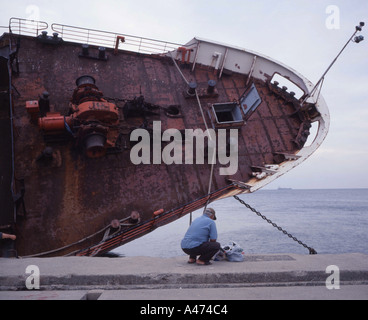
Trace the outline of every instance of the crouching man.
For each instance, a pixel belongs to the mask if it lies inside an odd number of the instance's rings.
[[[219,251],[221,247],[220,243],[216,242],[217,238],[217,231],[216,224],[214,220],[216,220],[215,210],[211,208],[207,208],[203,213],[203,215],[194,220],[185,235],[181,242],[181,247],[184,252],[189,255],[188,263],[196,263],[199,265],[210,265],[210,259]],[[197,255],[199,257],[197,260]]]

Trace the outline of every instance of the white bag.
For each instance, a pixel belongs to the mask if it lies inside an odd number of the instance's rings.
[[[242,248],[236,243],[232,241],[228,243],[229,244],[221,248],[225,251],[227,260],[233,262],[240,262],[244,261],[244,253],[243,248]]]

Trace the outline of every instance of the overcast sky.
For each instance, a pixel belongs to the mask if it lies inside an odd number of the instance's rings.
[[[7,26],[10,17],[15,17],[42,20],[50,24],[57,23],[141,36],[178,43],[186,43],[195,36],[209,39],[249,49],[271,57],[293,68],[315,83],[353,33],[357,24],[361,21],[368,23],[368,0],[281,0],[277,1],[263,0],[109,0],[70,1],[36,0],[32,1],[22,0],[2,1],[0,16],[0,26]],[[271,184],[270,188],[284,187],[303,188],[368,188],[368,24],[361,33],[367,39],[359,44],[351,43],[325,79],[322,93],[329,107],[331,118],[330,131],[325,141],[315,154],[302,164]]]

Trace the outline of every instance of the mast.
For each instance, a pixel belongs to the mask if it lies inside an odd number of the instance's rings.
[[[307,99],[313,95],[318,87],[323,83],[324,79],[324,78],[341,55],[351,41],[356,42],[354,43],[359,43],[365,39],[362,35],[358,36],[356,36],[358,32],[361,32],[363,27],[366,23],[360,21],[359,26],[356,26],[355,31],[348,41],[344,46],[342,49],[326,70],[313,88],[310,92],[305,98],[302,102],[301,105],[305,103]]]

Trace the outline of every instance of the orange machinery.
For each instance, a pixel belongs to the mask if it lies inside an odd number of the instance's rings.
[[[77,143],[84,151],[87,156],[91,158],[96,158],[104,156],[108,148],[115,147],[119,134],[118,126],[119,124],[119,111],[116,105],[105,100],[102,93],[95,84],[95,79],[87,75],[79,77],[76,81],[77,88],[74,91],[70,104],[70,111],[68,116],[64,116],[56,112],[48,112],[46,116],[38,118],[38,125],[46,135],[53,135],[68,132],[76,139]],[[27,111],[34,115],[36,106],[31,110],[28,103]]]

